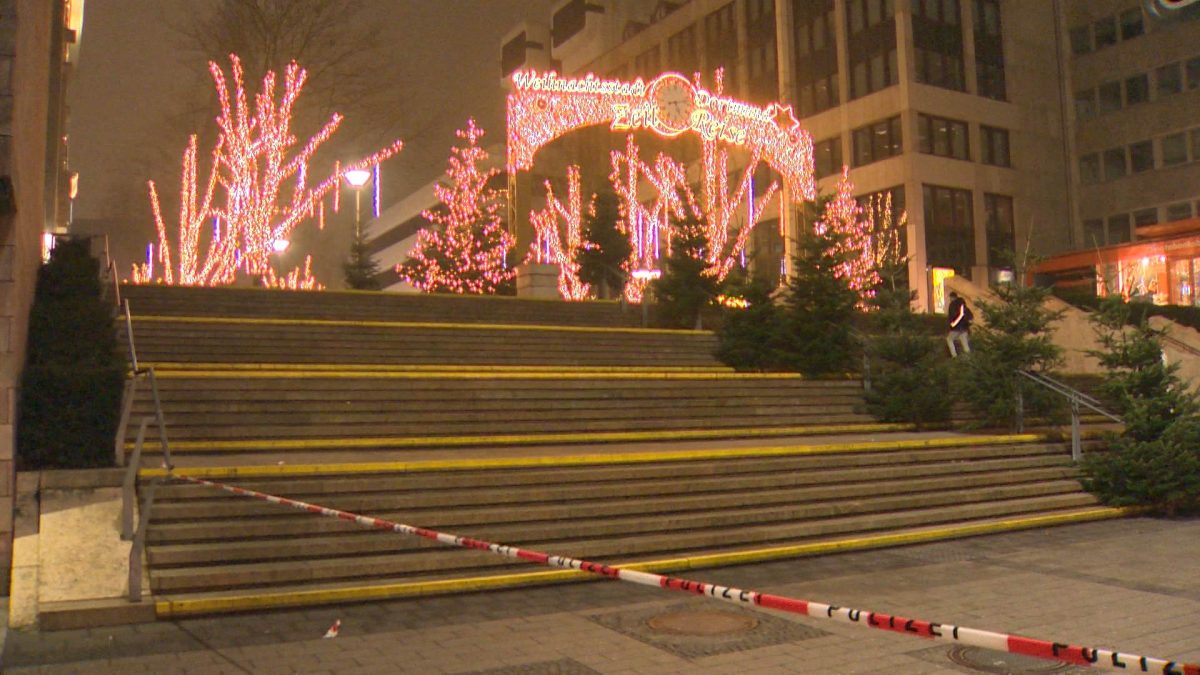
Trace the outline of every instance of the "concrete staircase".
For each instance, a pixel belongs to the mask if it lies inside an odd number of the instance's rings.
[[[555,554],[668,570],[925,540],[1119,515],[1081,491],[1063,444],[1032,436],[905,435],[862,414],[861,382],[730,372],[711,357],[714,337],[706,332],[638,330],[616,304],[371,294],[128,287],[140,362],[155,364],[177,471],[327,506]],[[541,572],[487,553],[447,548],[193,485],[171,483],[159,488],[148,535],[149,586],[162,616],[361,600],[564,580],[569,572]],[[154,410],[145,387],[135,400],[135,420]],[[142,479],[161,474],[158,457],[148,454]]]

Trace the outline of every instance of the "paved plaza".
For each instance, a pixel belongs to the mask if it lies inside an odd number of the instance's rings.
[[[719,602],[618,582],[598,582],[470,595],[190,619],[136,626],[49,633],[10,632],[5,640],[4,673],[605,673],[875,673],[1074,672],[1076,668],[804,617],[746,610]],[[998,535],[901,548],[699,571],[680,576],[857,608],[1191,662],[1200,661],[1200,519],[1167,520],[1136,518]],[[338,638],[321,639],[336,619],[342,621]]]

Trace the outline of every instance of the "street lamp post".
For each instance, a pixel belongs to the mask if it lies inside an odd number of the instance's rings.
[[[371,179],[371,171],[364,169],[352,169],[344,172],[343,176],[347,182],[355,190],[355,241],[357,242],[361,235],[360,231],[361,225],[361,209],[360,205],[361,189]]]

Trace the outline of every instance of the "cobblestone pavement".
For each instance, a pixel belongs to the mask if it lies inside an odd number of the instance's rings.
[[[869,673],[1076,672],[1076,668],[937,643],[820,619],[746,610],[723,603],[617,582],[599,582],[468,595],[190,619],[137,626],[47,633],[9,631],[3,655],[3,672],[88,673],[590,673]],[[842,605],[1003,632],[1195,662],[1200,660],[1200,519],[1170,521],[1143,518],[1085,524],[909,547],[692,572],[690,578]],[[342,620],[339,638],[320,639],[336,618]]]

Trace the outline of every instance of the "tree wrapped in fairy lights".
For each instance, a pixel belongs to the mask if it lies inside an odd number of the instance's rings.
[[[485,132],[470,118],[466,128],[456,131],[457,137],[465,141],[465,145],[453,147],[446,173],[447,182],[435,186],[434,191],[440,205],[421,214],[434,226],[419,231],[418,239],[407,260],[396,267],[400,277],[421,291],[466,294],[489,294],[505,289],[515,279],[515,270],[508,265],[508,257],[515,244],[515,239],[503,226],[500,215],[501,199],[498,191],[488,185],[489,181],[500,172],[496,169],[483,170],[480,166],[490,156],[478,143]]]
[[[535,231],[535,240],[531,245],[534,259],[539,262],[554,264],[559,267],[558,289],[563,298],[570,301],[585,300],[590,296],[591,287],[580,279],[580,265],[576,260],[583,241],[583,203],[579,165],[570,165],[567,170],[567,202],[565,206],[556,196],[550,181],[545,181],[546,197],[546,208],[531,213],[531,222]],[[588,205],[588,210],[592,211],[595,207],[594,194]]]
[[[307,72],[293,61],[285,68],[282,94],[277,97],[275,72],[266,72],[259,91],[251,97],[247,94],[241,61],[231,54],[232,89],[220,65],[209,62],[220,109],[209,177],[202,199],[197,188],[198,154],[195,135],[184,154],[181,181],[179,236],[176,240],[178,271],[172,265],[171,246],[154,182],[148,182],[158,242],[156,255],[152,245],[147,262],[133,267],[133,281],[145,284],[155,280],[155,262],[160,263],[162,283],[186,285],[215,285],[232,283],[239,268],[271,285],[278,280],[269,262],[277,241],[286,241],[299,224],[315,217],[323,228],[325,197],[333,193],[333,209],[337,211],[339,182],[347,171],[373,168],[402,149],[398,140],[367,157],[343,167],[335,163],[332,173],[319,183],[309,184],[309,163],[316,151],[335,133],[344,118],[336,113],[301,146],[291,127],[294,106],[303,89]],[[307,269],[284,276],[312,289],[318,286]],[[213,223],[205,247],[204,225]]]
[[[841,262],[837,268],[837,274],[847,279],[850,288],[860,296],[860,308],[866,306],[865,301],[873,296],[880,282],[879,269],[874,241],[872,219],[864,216],[864,209],[859,206],[853,195],[853,185],[848,176],[848,167],[843,167],[842,175],[838,181],[834,197],[827,202],[821,219],[814,224],[817,234],[823,234],[828,231],[835,233],[836,256]]]

